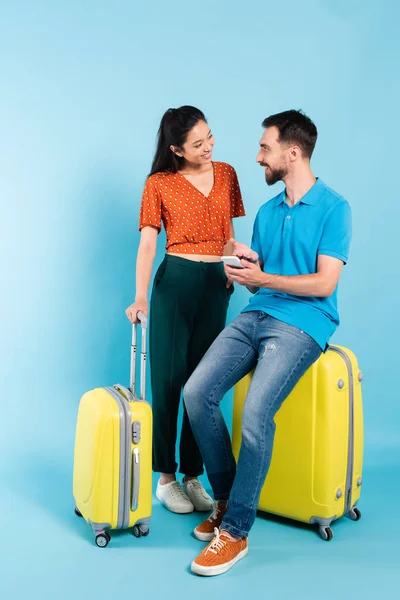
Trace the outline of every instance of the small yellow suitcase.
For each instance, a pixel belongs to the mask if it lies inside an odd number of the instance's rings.
[[[330,346],[329,350],[311,366],[282,405],[275,418],[276,430],[271,465],[260,496],[259,510],[291,519],[318,525],[320,536],[328,542],[334,535],[330,526],[333,521],[344,515],[356,521],[362,516],[356,505],[360,496],[362,479],[363,435],[362,396],[361,387],[362,376],[356,358],[352,352],[340,346]],[[234,399],[232,444],[236,461],[240,452],[242,411],[252,376],[251,372],[236,385]]]
[[[135,394],[137,333],[137,325],[133,326],[132,336],[130,390],[121,385],[95,389],[84,394],[79,405],[75,443],[73,489],[76,516],[83,516],[94,532],[96,544],[100,547],[106,547],[111,539],[109,530],[133,527],[133,534],[137,537],[148,535],[152,504],[152,409],[145,399],[146,387],[146,341],[147,319],[143,313],[139,313],[142,331],[140,399]]]

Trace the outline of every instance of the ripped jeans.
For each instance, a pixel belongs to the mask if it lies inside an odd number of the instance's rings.
[[[216,500],[229,500],[228,510],[220,527],[239,537],[247,536],[255,520],[259,498],[271,461],[275,430],[275,414],[303,374],[321,354],[321,348],[308,334],[261,311],[253,311],[241,314],[223,330],[211,346],[184,388],[184,400],[193,432],[203,457],[209,480]],[[220,408],[220,402],[229,389],[254,368],[255,372],[246,398],[242,424],[242,444],[237,467],[233,456],[230,436]]]

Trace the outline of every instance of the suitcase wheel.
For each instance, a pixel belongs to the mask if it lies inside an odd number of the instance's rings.
[[[77,507],[75,507],[74,511],[76,516],[81,517],[83,516],[80,511],[79,511]]]
[[[333,538],[333,532],[331,528],[329,527],[320,527],[319,530],[320,537],[325,541],[331,541]]]
[[[347,515],[351,520],[356,521],[357,521],[361,519],[361,513],[359,509],[357,508],[352,508],[347,514]]]
[[[107,546],[111,539],[111,537],[108,533],[108,532],[103,531],[105,532],[98,533],[95,538],[95,542],[97,546],[103,548]]]
[[[136,538],[145,537],[150,534],[149,533],[150,531],[148,527],[141,527],[137,525],[136,524],[133,528],[132,533]]]

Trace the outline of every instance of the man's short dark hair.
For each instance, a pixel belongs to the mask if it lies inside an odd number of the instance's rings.
[[[278,128],[279,132],[279,143],[295,144],[299,146],[304,156],[310,159],[312,155],[316,142],[318,133],[315,125],[309,117],[304,112],[295,110],[290,110],[269,116],[263,121],[262,125],[265,129],[274,126]]]

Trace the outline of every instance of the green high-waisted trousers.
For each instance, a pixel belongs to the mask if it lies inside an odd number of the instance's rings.
[[[150,345],[149,352],[151,376],[153,419],[153,471],[174,474],[178,466],[176,461],[177,421],[182,388],[214,340],[225,326],[228,303],[234,287],[226,288],[226,278],[222,262],[198,262],[167,254],[156,273],[153,286],[150,308]],[[180,441],[179,464],[179,472],[191,476],[197,476],[203,473],[203,461],[189,423],[188,417],[184,408]]]

